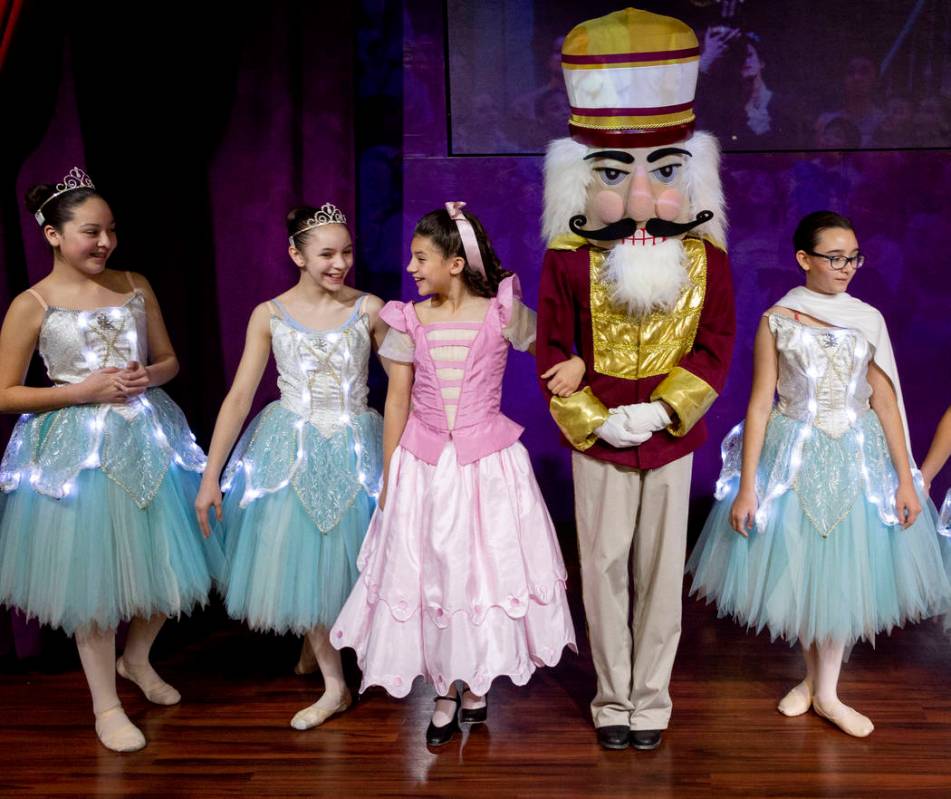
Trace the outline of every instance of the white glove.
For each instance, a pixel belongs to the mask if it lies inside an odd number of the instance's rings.
[[[596,435],[607,443],[617,448],[625,448],[638,445],[650,438],[651,433],[643,434],[634,434],[626,427],[624,414],[611,412],[607,420],[594,431]]]
[[[635,435],[651,434],[666,428],[671,423],[671,419],[663,404],[658,401],[621,406],[611,409],[611,413],[623,416],[626,429],[631,433]]]

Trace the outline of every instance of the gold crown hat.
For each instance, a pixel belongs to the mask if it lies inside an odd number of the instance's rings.
[[[693,30],[680,20],[631,7],[578,24],[566,37],[562,50],[562,65],[571,111],[569,127],[572,138],[590,146],[640,147],[668,144],[690,137],[694,126],[693,105],[699,69],[699,43]]]

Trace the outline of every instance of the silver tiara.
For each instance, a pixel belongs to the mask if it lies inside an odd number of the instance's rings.
[[[74,166],[63,178],[62,182],[56,184],[54,193],[43,202],[34,214],[35,219],[41,227],[45,225],[45,218],[42,212],[42,208],[53,199],[67,192],[78,189],[87,188],[95,190],[95,187],[91,179],[81,168]]]
[[[317,227],[329,224],[347,224],[346,216],[334,205],[328,202],[322,205],[314,216],[305,220],[303,224],[294,234],[289,237],[289,242],[291,246],[296,246],[294,239],[297,236],[307,231]]]

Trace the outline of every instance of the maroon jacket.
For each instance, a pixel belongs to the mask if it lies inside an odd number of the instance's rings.
[[[657,432],[642,445],[619,449],[589,435],[586,443],[573,445],[591,457],[629,467],[645,469],[660,467],[697,449],[706,439],[706,427],[702,415],[723,388],[729,366],[735,333],[735,310],[728,256],[709,242],[694,239],[690,246],[697,255],[695,283],[706,279],[694,337],[684,336],[674,367],[662,373],[632,378],[611,376],[595,371],[591,302],[591,247],[586,244],[575,249],[547,249],[544,261],[539,293],[536,356],[538,375],[577,352],[588,367],[578,392],[587,388],[606,408],[663,399],[682,417],[670,428]],[[552,412],[563,431],[563,442],[569,444],[555,406],[559,398],[552,399],[542,380],[543,389],[552,403]],[[668,330],[659,334],[670,342],[676,334],[672,324]],[[703,399],[700,403],[680,402],[684,395]],[[686,392],[676,390],[676,385],[687,388]]]

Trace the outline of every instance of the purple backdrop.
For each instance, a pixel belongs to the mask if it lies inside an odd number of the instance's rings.
[[[708,415],[710,440],[696,455],[693,483],[695,505],[691,526],[701,523],[719,468],[719,441],[744,414],[750,386],[753,333],[760,313],[801,280],[791,253],[791,233],[801,215],[826,207],[852,216],[868,263],[852,283],[852,293],[881,309],[889,324],[901,373],[915,455],[921,461],[939,419],[951,400],[951,384],[943,361],[951,338],[951,279],[947,270],[951,247],[951,200],[945,188],[951,178],[951,152],[944,150],[733,154],[725,156],[722,170],[729,207],[729,245],[738,307],[738,331],[732,371],[724,392]],[[535,304],[543,251],[539,220],[542,204],[542,159],[536,156],[448,157],[443,3],[428,0],[412,4],[405,20],[404,141],[404,252],[415,220],[448,199],[462,199],[481,217],[504,264],[518,273],[528,302]],[[523,437],[556,521],[569,522],[572,515],[569,460],[534,380],[533,361],[518,352],[510,359],[503,398],[504,410],[527,429]],[[935,493],[951,484],[951,467],[935,480]],[[414,287],[404,276],[403,297],[413,298]],[[492,86],[467,89],[491,93]]]
[[[351,7],[282,2],[261,6],[251,3],[223,16],[214,8],[194,8],[184,29],[177,9],[118,8],[101,19],[80,12],[44,19],[41,8],[27,7],[17,30],[0,89],[7,108],[17,107],[17,145],[0,152],[3,182],[1,236],[6,259],[0,270],[0,306],[50,271],[50,253],[20,199],[31,184],[58,180],[75,163],[86,167],[111,204],[117,218],[119,247],[109,266],[143,272],[156,289],[182,369],[167,389],[183,408],[202,445],[207,447],[216,414],[241,356],[247,319],[253,307],[292,286],[298,275],[288,256],[284,216],[294,204],[333,201],[353,220],[355,203],[353,113],[355,32]],[[41,652],[40,630],[19,615],[0,611],[0,656],[12,649],[19,658]],[[263,377],[255,409],[277,394],[273,367]],[[0,420],[0,443],[5,444],[13,419]],[[42,382],[42,369],[35,363],[29,380]]]

